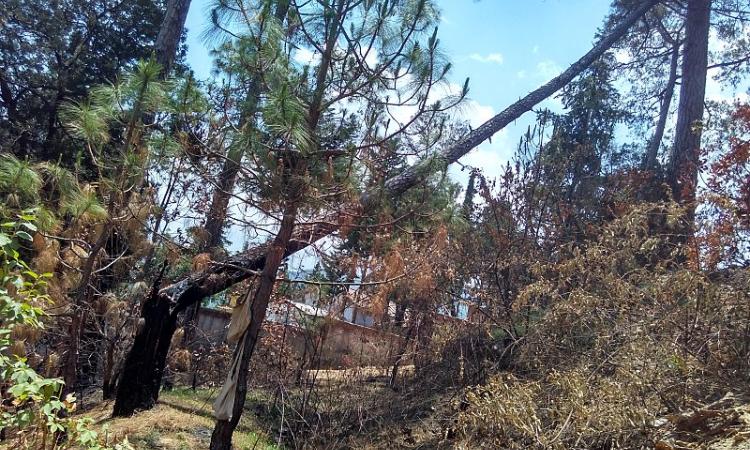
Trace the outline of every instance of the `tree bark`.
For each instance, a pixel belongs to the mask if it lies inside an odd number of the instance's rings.
[[[587,53],[557,77],[516,102],[453,145],[437,153],[434,157],[410,167],[400,174],[387,180],[381,190],[365,192],[359,200],[366,207],[372,205],[381,196],[392,197],[397,196],[423,181],[435,170],[443,168],[454,162],[539,103],[562,88],[610,48],[644,14],[660,0],[646,0],[632,11]],[[265,258],[270,244],[264,244],[221,262],[216,262],[211,267],[160,290],[158,297],[174,311],[178,312],[210,295],[220,292],[232,285],[246,279],[265,266]],[[301,230],[291,239],[284,252],[284,256],[291,255],[337,230],[336,214]],[[158,346],[158,340],[147,340],[142,336],[153,332],[150,327],[167,327],[167,325],[153,320],[147,322],[135,338],[138,343]],[[116,409],[114,415],[130,415],[137,409],[148,409],[154,404],[146,398],[142,404],[125,400],[129,407]],[[131,385],[137,382],[133,377],[123,377],[118,392],[118,400],[138,388]],[[127,360],[149,357],[156,352],[141,349],[134,343]],[[143,378],[152,383],[160,383],[155,373]],[[169,321],[176,320],[176,314],[164,314],[160,320]],[[155,367],[155,362],[140,361],[144,366]],[[172,336],[163,336],[168,346]]]
[[[244,152],[242,148],[238,147],[234,147],[228,151],[226,158],[219,176],[217,185],[214,190],[211,205],[207,214],[205,224],[205,230],[207,234],[207,239],[204,245],[204,249],[212,249],[220,246],[227,215],[228,206],[230,197],[235,185],[240,168],[240,163]]]
[[[108,231],[102,231],[91,249],[81,270],[81,279],[72,296],[71,303],[71,322],[68,332],[69,338],[63,370],[63,394],[74,393],[77,384],[79,372],[80,342],[85,326],[86,307],[88,303],[91,283],[95,264],[99,253],[106,245],[109,235]],[[114,204],[111,199],[108,206],[108,215],[112,214]]]
[[[306,188],[301,180],[294,179],[305,172],[305,162],[296,163],[288,160],[290,169],[285,185],[286,197],[284,211],[278,232],[266,255],[264,267],[250,308],[250,321],[242,339],[242,343],[235,350],[235,363],[239,362],[238,375],[233,400],[232,416],[228,419],[217,419],[212,435],[210,450],[231,450],[233,433],[239,422],[247,395],[247,381],[249,364],[253,354],[272,294],[278,270],[290,244],[297,217],[298,209]],[[325,78],[330,66],[334,46],[338,36],[338,28],[343,14],[344,2],[340,2],[337,7],[335,17],[330,17],[330,28],[326,35],[326,47],[321,56],[321,61],[317,69],[316,88],[308,108],[307,127],[313,135],[316,131],[321,112]]]
[[[202,251],[208,251],[220,247],[227,217],[230,198],[234,189],[241,166],[241,162],[245,152],[245,148],[241,146],[232,146],[228,151],[214,191],[212,195],[212,201],[206,217],[204,228],[208,239],[202,245]],[[259,71],[255,71],[248,82],[246,102],[247,106],[244,110],[240,119],[239,129],[243,130],[245,126],[253,120],[260,98],[262,75]],[[185,320],[185,330],[183,343],[187,345],[192,339],[195,333],[197,317],[201,308],[201,302],[199,301],[187,309]],[[290,5],[289,1],[279,1],[274,14],[274,19],[282,23],[287,15]]]
[[[630,27],[652,7],[660,0],[644,0],[635,8],[588,52],[559,75],[511,105],[454,144],[437,153],[432,157],[411,166],[398,175],[387,180],[382,192],[386,196],[394,196],[399,195],[423,180],[427,175],[446,168],[453,163],[538,104],[552,95],[566,85],[587,68],[604,53],[627,32]],[[362,202],[367,205],[371,195],[365,194]]]
[[[284,212],[278,233],[269,249],[259,283],[250,305],[251,317],[249,325],[242,339],[242,345],[236,345],[234,358],[239,360],[239,372],[237,382],[237,389],[234,399],[232,417],[228,420],[217,420],[212,435],[210,446],[210,450],[230,450],[233,433],[240,420],[247,393],[247,383],[249,363],[256,345],[276,279],[277,273],[285,254],[285,250],[291,239],[296,219],[297,211],[296,202],[292,202]]]
[[[158,286],[167,266],[163,266],[155,281],[147,298],[144,302],[141,315],[143,322],[136,336],[132,347],[124,363],[113,412],[113,416],[129,416],[138,410],[151,408],[156,402],[166,357],[161,359],[158,352],[165,347],[161,342],[165,338],[170,339],[176,328],[176,313],[171,314],[169,299],[161,296]]]
[[[649,142],[642,167],[645,170],[655,171],[658,167],[658,152],[662,142],[671,105],[676,85],[678,66],[679,68],[679,45],[675,45],[671,56],[669,73],[662,100],[660,107],[659,117],[653,134]]]
[[[699,156],[704,108],[704,103],[707,74],[711,0],[688,0],[685,28],[685,38],[683,46],[682,75],[680,88],[678,112],[674,143],[669,162],[667,177],[674,199],[682,204],[689,205],[688,221],[692,222],[699,164]]]
[[[191,0],[169,0],[166,7],[164,18],[157,36],[155,52],[156,60],[162,67],[162,73],[164,77],[168,76],[176,58],[178,46],[180,41],[189,9]]]
[[[240,162],[244,153],[242,148],[232,148],[228,153],[218,180],[218,185],[213,192],[212,201],[206,217],[204,228],[206,232],[206,241],[201,245],[203,251],[210,251],[221,246],[223,230],[226,222],[229,200],[235,185],[240,168]],[[184,320],[184,332],[183,345],[189,345],[195,335],[197,320],[201,307],[201,300],[187,308]]]
[[[109,341],[106,346],[104,362],[104,369],[102,385],[102,395],[104,400],[108,400],[113,399],[116,393],[117,377],[120,372],[116,366],[118,361],[115,359],[116,347],[116,342],[112,341]]]

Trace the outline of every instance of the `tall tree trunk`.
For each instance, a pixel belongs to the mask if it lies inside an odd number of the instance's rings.
[[[109,341],[106,345],[104,361],[104,365],[102,387],[102,395],[104,400],[110,400],[116,395],[117,376],[119,372],[118,368],[116,367],[117,363],[115,356],[117,344],[113,341]]]
[[[159,342],[166,337],[171,338],[176,326],[176,312],[172,315],[170,297],[161,296],[158,287],[167,266],[162,266],[143,305],[141,315],[143,322],[139,331],[136,336],[132,347],[123,365],[121,380],[118,386],[113,416],[129,416],[138,410],[151,408],[156,402],[164,366],[159,367],[159,349],[163,347]]]
[[[225,225],[230,197],[234,188],[240,168],[241,160],[245,149],[239,146],[235,146],[228,151],[223,166],[222,170],[219,175],[217,185],[214,190],[211,205],[207,214],[204,228],[205,228],[207,239],[204,245],[205,250],[219,247],[221,244],[223,229]]]
[[[234,145],[228,149],[225,160],[212,196],[212,201],[206,217],[204,228],[207,238],[202,247],[201,251],[210,251],[220,247],[228,213],[229,202],[237,180],[245,150],[244,146]],[[248,83],[248,90],[246,100],[246,107],[241,116],[239,129],[242,130],[254,120],[260,98],[262,74],[256,71]],[[195,334],[197,318],[201,307],[200,300],[187,309],[184,324],[184,337],[183,341],[185,345],[189,344]],[[275,20],[282,23],[287,15],[290,5],[289,1],[278,1],[274,16]]]
[[[233,404],[231,418],[218,417],[212,435],[210,450],[230,450],[234,431],[240,419],[246,398],[248,372],[249,364],[253,354],[272,293],[278,270],[287,251],[295,225],[299,204],[302,200],[305,190],[304,182],[295,178],[304,173],[305,165],[304,161],[299,162],[289,161],[289,174],[285,184],[286,202],[279,230],[267,253],[264,267],[252,302],[249,306],[250,310],[250,322],[242,340],[235,350],[235,364],[239,363],[236,386],[225,385],[224,389],[233,390]],[[325,79],[329,69],[335,44],[337,40],[345,2],[340,1],[336,7],[336,14],[328,18],[330,24],[326,34],[326,45],[321,57],[321,61],[317,69],[315,90],[312,96],[308,110],[307,119],[308,130],[314,137],[322,111],[321,107],[325,89]]]
[[[672,149],[667,176],[675,200],[689,206],[688,221],[692,222],[699,164],[699,152],[700,148],[707,72],[711,0],[689,0],[687,4],[687,12],[685,28],[685,38],[683,46],[682,74],[679,97],[679,103],[674,145]]]
[[[206,232],[206,241],[201,245],[203,251],[210,251],[220,247],[224,228],[226,221],[230,197],[234,188],[240,168],[240,163],[245,150],[241,147],[234,147],[229,150],[212,197],[212,202],[208,211],[204,227]],[[187,308],[184,321],[184,333],[183,344],[188,345],[194,337],[197,325],[197,319],[202,303],[199,301]]]
[[[679,62],[679,45],[675,44],[671,56],[669,73],[666,85],[664,90],[659,113],[659,117],[653,134],[649,142],[644,160],[642,166],[643,170],[655,171],[658,167],[658,152],[662,142],[676,85]]]
[[[632,11],[587,53],[557,77],[513,104],[453,145],[437,153],[432,161],[442,161],[445,166],[455,162],[475,147],[563,87],[618,41],[638,19],[659,1],[646,0]],[[158,296],[177,310],[182,310],[207,296],[215,294],[234,284],[250,277],[253,272],[263,268],[269,244],[263,244],[234,257],[228,258],[222,263],[215,264],[204,271],[190,276],[161,290]],[[365,192],[359,200],[366,207],[381,196],[392,197],[398,196],[421,182],[433,172],[434,166],[427,161],[410,167],[400,174],[387,180],[383,190]],[[303,229],[292,239],[284,252],[287,256],[305,248],[314,242],[337,231],[337,213]],[[137,404],[123,400],[131,405],[132,409],[116,409],[115,415],[130,415],[136,409],[146,409],[153,406],[153,402]],[[118,399],[135,389],[128,384],[136,383],[133,378],[123,377],[118,392]],[[145,352],[134,344],[127,359],[137,359],[136,354],[146,357],[156,351]],[[140,335],[152,333],[148,326],[159,326],[158,322],[146,323],[135,338],[140,342],[146,342]],[[155,362],[140,361],[143,365],[155,367]],[[149,341],[149,345],[157,345],[158,341]],[[174,315],[165,315],[164,320]]]
[[[279,230],[269,250],[259,283],[250,305],[251,317],[250,322],[241,342],[235,349],[234,359],[239,362],[236,391],[233,405],[231,418],[217,421],[212,435],[210,447],[211,450],[230,450],[232,436],[241,416],[247,393],[247,383],[249,363],[256,345],[275,282],[278,270],[284,257],[286,248],[291,239],[296,219],[297,211],[296,202],[293,201],[285,210]]]
[[[165,13],[164,18],[157,36],[155,52],[156,60],[162,67],[162,73],[164,77],[168,76],[176,58],[178,46],[180,41],[189,9],[191,0],[168,0]]]
[[[75,392],[78,379],[78,364],[80,356],[80,340],[83,327],[83,314],[81,308],[74,307],[71,313],[71,321],[68,332],[67,348],[65,354],[65,361],[62,369],[63,387],[63,394],[66,395]]]

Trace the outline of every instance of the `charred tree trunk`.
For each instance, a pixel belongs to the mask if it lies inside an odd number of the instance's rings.
[[[687,12],[685,28],[685,38],[683,46],[682,75],[680,88],[678,112],[674,144],[669,162],[667,177],[674,199],[682,204],[689,205],[688,222],[692,222],[699,164],[699,152],[701,140],[702,124],[707,73],[711,0],[688,0],[687,5]]]
[[[176,329],[178,316],[183,310],[208,296],[218,293],[235,284],[248,279],[264,267],[267,253],[270,247],[266,244],[254,248],[240,255],[215,263],[208,269],[159,290],[155,299],[150,297],[145,303],[140,316],[144,321],[137,334],[126,359],[117,393],[117,402],[123,404],[112,413],[116,416],[130,416],[137,410],[148,409],[155,403],[147,397],[142,397],[142,403],[126,398],[140,389],[138,380],[146,380],[158,389],[163,371],[155,359],[158,352],[157,347],[169,349],[173,333]],[[333,223],[322,221],[296,232],[288,244],[284,253],[284,258],[305,248],[317,240],[332,233],[336,228]],[[133,377],[137,373],[142,373],[137,377]]]
[[[510,106],[456,143],[439,152],[427,162],[418,163],[386,181],[384,190],[367,192],[360,198],[360,202],[366,207],[382,196],[391,197],[398,196],[421,182],[436,169],[435,161],[445,166],[455,162],[475,147],[563,87],[612,46],[644,14],[659,1],[646,0],[632,11],[588,52],[560,75]],[[160,291],[159,296],[180,310],[251,276],[253,272],[263,268],[268,244],[264,244],[239,255],[214,264],[211,268],[188,277]],[[337,231],[337,213],[306,228],[291,240],[284,253],[287,256],[307,247],[313,242]],[[139,404],[130,401],[132,408],[118,409],[114,415],[130,415],[136,409],[148,409],[154,402]],[[134,388],[125,386],[134,382],[133,378],[123,377],[117,399]],[[136,339],[141,338],[139,342],[146,342],[140,335],[151,333],[148,326],[159,326],[156,322],[140,329]],[[155,354],[155,350],[146,353],[134,345],[129,353]],[[153,346],[159,341],[147,341]],[[151,367],[155,367],[155,363],[150,363]]]
[[[124,363],[113,412],[113,416],[129,416],[138,410],[152,408],[157,399],[166,357],[162,361],[160,354],[164,347],[162,340],[166,338],[170,339],[176,328],[176,314],[172,308],[168,297],[160,295],[158,287],[166,267],[163,267],[143,305],[142,309],[140,329],[134,340],[133,346]]]

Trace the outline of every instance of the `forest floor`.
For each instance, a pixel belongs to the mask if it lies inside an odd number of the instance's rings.
[[[460,389],[436,389],[425,386],[425,382],[408,383],[396,390],[389,388],[382,380],[353,383],[351,379],[340,381],[341,375],[320,371],[315,396],[317,412],[304,418],[293,407],[301,404],[305,389],[299,387],[276,394],[267,390],[250,390],[240,425],[234,435],[234,449],[278,450],[282,448],[355,448],[359,449],[404,448],[467,448],[454,430],[464,391]],[[134,448],[140,450],[162,449],[175,450],[207,448],[214,423],[212,405],[219,388],[193,390],[184,387],[162,392],[158,405],[152,410],[139,413],[130,418],[110,419],[112,402],[99,403],[81,413],[94,419],[96,430],[107,434],[111,443],[126,438]],[[664,415],[649,425],[653,448],[660,450],[696,449],[709,450],[750,450],[750,399],[743,395],[728,395],[710,404],[697,404],[678,414]],[[276,407],[280,396],[285,397],[286,412]],[[283,435],[283,446],[275,445],[279,434]],[[282,421],[288,425],[280,431],[278,426]],[[290,424],[296,431],[288,430]]]
[[[112,402],[102,402],[83,412],[85,416],[90,417],[95,420],[94,429],[107,436],[110,442],[119,442],[126,438],[135,449],[140,450],[162,449],[167,450],[188,450],[208,448],[214,423],[212,403],[219,389],[193,391],[186,388],[180,388],[169,391],[162,391],[159,402],[152,410],[141,412],[129,418],[111,418]],[[261,431],[252,414],[244,414],[234,436],[233,445],[238,449],[270,450],[278,448],[266,434]]]

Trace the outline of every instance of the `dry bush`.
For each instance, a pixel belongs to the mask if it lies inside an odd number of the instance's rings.
[[[750,341],[750,303],[746,270],[732,272],[720,280],[680,263],[683,248],[673,245],[668,233],[680,218],[680,210],[673,205],[642,205],[603,227],[598,240],[585,246],[570,248],[559,262],[534,268],[536,282],[521,292],[515,306],[537,318],[518,343],[512,366],[513,375],[497,375],[487,385],[468,391],[458,423],[459,441],[472,447],[481,445],[494,448],[627,448],[652,447],[656,440],[655,418],[679,412],[698,402],[707,402],[746,385]]]

